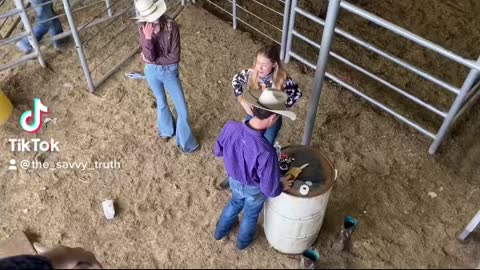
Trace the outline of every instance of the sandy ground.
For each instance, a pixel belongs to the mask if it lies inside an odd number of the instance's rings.
[[[45,57],[52,69],[43,69],[35,62],[1,73],[1,87],[16,106],[12,120],[0,128],[0,151],[4,169],[0,171],[0,240],[18,230],[24,230],[33,239],[48,245],[60,244],[83,247],[92,250],[106,266],[141,268],[155,267],[192,268],[298,268],[298,259],[274,252],[261,232],[250,249],[238,253],[233,241],[215,241],[212,234],[218,217],[229,198],[229,193],[216,191],[215,187],[225,176],[222,161],[214,158],[213,151],[215,140],[224,123],[230,119],[242,120],[242,114],[232,95],[230,80],[235,72],[251,65],[253,52],[261,45],[251,39],[250,34],[232,31],[229,24],[196,7],[188,7],[177,20],[181,26],[182,46],[181,78],[189,104],[192,126],[202,145],[201,151],[186,156],[175,147],[174,139],[163,145],[156,137],[156,110],[153,96],[145,82],[128,80],[122,75],[127,71],[142,71],[142,64],[138,58],[133,59],[93,96],[86,92],[86,84],[74,49],[59,54],[48,48]],[[466,116],[437,155],[431,156],[426,152],[431,141],[333,84],[325,84],[313,144],[334,162],[340,173],[338,182],[333,192],[317,245],[322,257],[319,267],[334,268],[382,267],[389,268],[451,268],[476,267],[480,258],[480,234],[476,233],[464,244],[458,243],[454,235],[466,225],[478,209],[480,190],[478,184],[480,149],[478,137],[480,111],[477,106]],[[9,160],[35,159],[36,153],[10,152],[8,138],[32,138],[17,125],[21,113],[31,108],[34,97],[40,97],[51,109],[50,117],[57,121],[47,123],[35,137],[60,141],[60,152],[37,157],[49,161],[118,161],[122,169],[72,170],[21,170],[14,172],[6,170]],[[305,97],[296,109],[299,119],[295,122],[285,121],[280,140],[283,145],[300,143],[312,85],[312,75],[303,73],[299,65],[292,63],[287,67],[304,91]],[[354,247],[351,253],[335,253],[331,246],[338,234],[343,218],[349,214],[359,219],[360,225],[354,235]],[[115,198],[118,216],[112,221],[105,221],[100,202],[106,198]],[[12,49],[1,49],[2,55],[13,57],[19,54]],[[125,34],[124,43],[135,45],[135,41]],[[114,37],[115,31],[108,31],[106,39]],[[436,192],[437,198],[428,197],[428,192]]]

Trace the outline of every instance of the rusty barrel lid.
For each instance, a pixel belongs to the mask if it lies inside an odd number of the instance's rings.
[[[299,167],[306,163],[310,164],[304,169],[295,182],[293,188],[284,193],[300,197],[314,197],[322,194],[326,192],[331,188],[335,181],[335,170],[332,162],[325,157],[316,149],[309,146],[301,145],[291,145],[282,148],[282,152],[295,159],[291,164],[291,167]],[[302,195],[300,189],[304,189],[306,184],[309,186],[307,195]]]

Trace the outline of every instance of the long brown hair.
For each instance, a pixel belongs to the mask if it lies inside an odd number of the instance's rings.
[[[273,84],[281,90],[283,91],[285,88],[285,84],[287,73],[280,58],[280,51],[278,45],[265,45],[260,48],[256,53],[253,70],[255,69],[255,64],[257,56],[261,55],[269,59],[272,63],[276,64],[273,73]],[[248,89],[259,89],[258,82],[258,75],[255,70],[250,76],[248,84]]]

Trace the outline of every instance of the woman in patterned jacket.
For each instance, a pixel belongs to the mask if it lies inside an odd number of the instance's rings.
[[[243,95],[246,89],[264,89],[272,88],[285,91],[288,96],[288,99],[286,105],[288,109],[298,102],[302,94],[298,87],[297,83],[290,77],[288,75],[281,62],[278,46],[272,45],[266,45],[259,49],[256,54],[255,64],[253,68],[243,70],[233,77],[232,84],[235,95],[247,114],[247,119],[252,118],[252,113],[249,105],[244,102]],[[267,130],[264,136],[271,144],[274,144],[282,125],[282,119],[280,118],[275,125]]]
[[[274,45],[265,45],[257,51],[254,65],[251,69],[246,69],[241,71],[233,77],[232,84],[235,95],[247,114],[247,120],[251,119],[253,116],[250,106],[244,100],[243,95],[246,89],[261,89],[265,90],[271,88],[285,91],[288,96],[286,104],[288,109],[298,102],[302,95],[297,84],[286,72],[280,59],[280,54],[278,46]],[[264,137],[273,145],[277,137],[282,125],[282,118],[280,117],[277,121],[274,126],[266,130]],[[220,190],[225,190],[229,187],[228,178],[217,187]]]

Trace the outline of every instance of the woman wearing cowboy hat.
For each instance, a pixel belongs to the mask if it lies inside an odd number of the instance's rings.
[[[229,121],[222,130],[215,147],[215,157],[222,157],[229,179],[229,184],[232,191],[232,196],[231,200],[224,209],[216,227],[214,236],[217,241],[228,235],[237,221],[239,213],[243,210],[243,218],[241,222],[237,240],[237,249],[245,249],[253,241],[259,216],[267,197],[275,197],[292,187],[294,180],[289,177],[281,177],[278,159],[276,151],[272,145],[265,137],[265,132],[275,124],[282,115],[294,121],[296,117],[295,113],[287,110],[286,105],[288,95],[283,91],[269,89],[265,90],[247,90],[244,94],[244,100],[254,117],[242,123],[234,121]]]
[[[142,24],[140,28],[140,38],[142,49],[142,58],[146,64],[145,69],[145,73],[146,79],[154,94],[157,100],[158,122],[159,136],[165,141],[167,141],[176,134],[176,141],[178,146],[186,153],[192,152],[198,149],[199,145],[194,135],[189,123],[188,109],[185,97],[179,77],[178,64],[180,60],[180,35],[178,27],[175,21],[163,15],[167,9],[164,0],[160,0],[155,3],[153,0],[135,0],[135,6],[138,14],[137,18]],[[173,101],[177,114],[177,121],[175,127],[174,119],[167,102],[164,86],[166,87]]]

